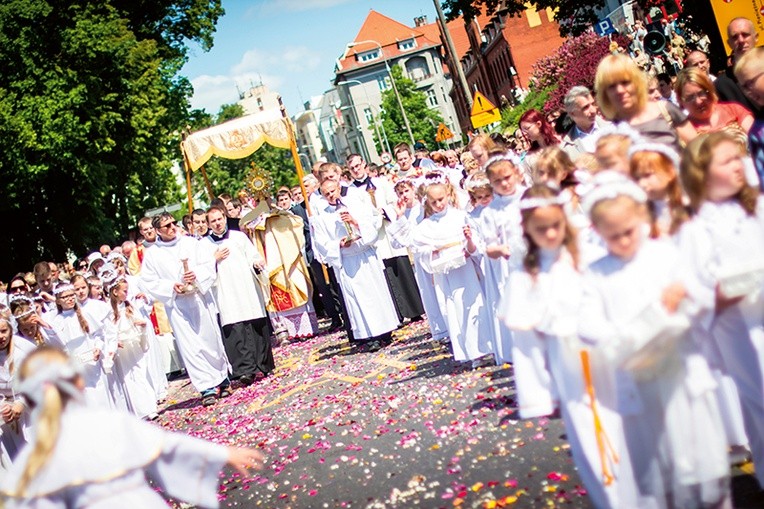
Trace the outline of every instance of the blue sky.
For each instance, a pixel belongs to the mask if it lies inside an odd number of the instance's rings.
[[[435,21],[435,7],[431,0],[222,0],[226,14],[218,22],[212,49],[206,53],[197,47],[192,48],[189,61],[181,72],[190,79],[195,90],[191,103],[194,108],[203,108],[214,115],[222,104],[238,101],[237,84],[243,91],[261,80],[271,89],[281,94],[290,116],[303,110],[303,102],[331,88],[335,60],[344,50],[346,43],[352,42],[371,8],[408,26],[413,26],[414,17],[426,14],[429,23]]]

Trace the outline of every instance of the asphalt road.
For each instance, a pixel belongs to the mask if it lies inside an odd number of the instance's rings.
[[[591,507],[569,454],[562,420],[546,418],[522,421],[515,412],[513,372],[509,365],[473,369],[454,362],[446,345],[431,340],[426,322],[418,322],[395,332],[393,344],[375,352],[350,347],[341,333],[319,336],[308,341],[282,346],[275,350],[277,368],[273,375],[205,409],[186,378],[171,383],[171,395],[159,421],[162,426],[226,444],[257,446],[267,455],[266,468],[245,478],[226,470],[221,476],[220,507],[311,508],[408,508]],[[736,507],[763,507],[749,464],[733,478]]]

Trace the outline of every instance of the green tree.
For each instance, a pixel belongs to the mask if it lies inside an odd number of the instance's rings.
[[[290,187],[298,184],[297,173],[289,151],[271,146],[266,143],[253,154],[246,158],[233,160],[217,157],[211,158],[205,165],[214,196],[224,193],[235,195],[241,190],[247,187],[246,180],[251,168],[252,164],[270,173],[274,181],[274,188],[285,185]],[[210,121],[206,125],[200,124],[195,127],[202,128],[222,123],[244,115],[244,110],[240,104],[226,104],[221,106],[214,120],[209,115],[202,120]],[[206,188],[200,170],[194,173],[192,186],[196,195],[206,195]]]
[[[4,69],[0,76],[0,137],[4,142],[4,153],[0,160],[0,192],[3,197],[0,210],[6,222],[5,248],[0,256],[0,264],[8,273],[29,268],[40,259],[63,260],[70,252],[80,256],[102,243],[121,240],[145,210],[179,199],[179,189],[170,168],[179,155],[177,132],[189,122],[188,99],[192,90],[189,81],[177,74],[186,56],[186,44],[193,40],[208,49],[217,18],[222,14],[219,0],[88,1],[84,0],[7,0],[0,5],[0,62]]]
[[[415,141],[421,141],[430,146],[434,146],[438,124],[444,121],[438,110],[428,106],[426,93],[417,89],[414,81],[403,76],[401,68],[396,65],[391,67],[391,72],[402,101]],[[391,147],[400,143],[410,143],[410,139],[406,130],[401,110],[392,87],[382,92],[381,112],[379,116]],[[377,139],[376,132],[372,132],[378,152],[382,150],[382,141]]]
[[[588,30],[593,22],[597,21],[597,11],[605,5],[605,0],[443,0],[441,3],[448,19],[452,20],[462,16],[467,22],[473,19],[483,11],[490,15],[499,12],[512,16],[521,16],[528,6],[541,10],[549,8],[556,10],[556,17],[560,25],[560,32],[561,36],[578,35]]]

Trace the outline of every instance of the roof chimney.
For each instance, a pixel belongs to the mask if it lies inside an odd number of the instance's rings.
[[[426,15],[422,15],[414,18],[415,27],[419,27],[428,24]]]

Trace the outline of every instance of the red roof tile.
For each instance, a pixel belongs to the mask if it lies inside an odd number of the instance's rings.
[[[440,41],[437,27],[433,22],[434,29],[427,25],[420,27],[409,27],[372,9],[352,42],[371,41],[377,41],[382,47],[383,55],[389,59],[406,52],[398,49],[398,42],[415,38],[417,48],[440,45]],[[373,62],[358,62],[355,55],[372,50],[378,47],[374,42],[368,42],[349,47],[339,60],[340,72],[372,63]]]

